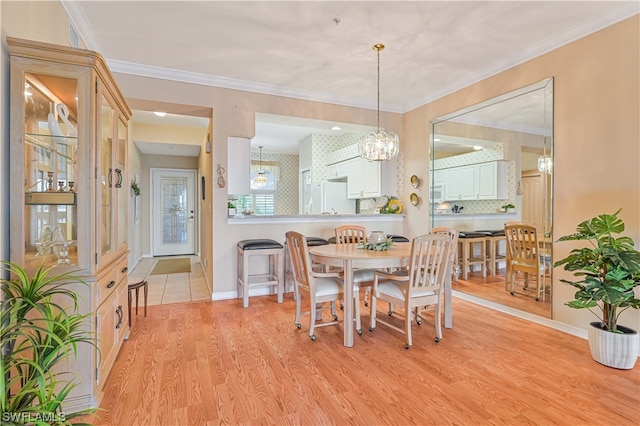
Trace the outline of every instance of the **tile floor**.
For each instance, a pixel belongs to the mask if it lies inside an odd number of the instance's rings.
[[[148,281],[149,288],[148,297],[148,305],[160,305],[193,301],[211,300],[211,294],[207,287],[199,257],[195,256],[185,256],[191,258],[191,272],[159,275],[149,275],[158,259],[162,259],[162,257],[154,258],[143,258],[128,277],[129,283],[137,282],[144,279]],[[143,304],[142,294],[140,294],[140,304]],[[134,294],[133,306],[135,307],[135,296]]]

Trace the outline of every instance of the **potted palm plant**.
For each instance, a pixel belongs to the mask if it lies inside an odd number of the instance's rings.
[[[2,295],[0,326],[1,330],[2,356],[0,367],[0,394],[1,424],[6,425],[66,425],[84,415],[93,413],[95,408],[74,412],[64,411],[63,402],[76,384],[62,368],[65,361],[76,353],[79,344],[94,344],[90,315],[78,314],[78,299],[76,294],[68,288],[69,282],[88,283],[70,273],[52,274],[52,268],[46,269],[40,268],[30,277],[24,269],[10,262],[2,261],[1,273],[9,273],[12,278],[8,280],[1,279]],[[65,298],[72,306],[63,306]]]
[[[618,217],[620,210],[612,214],[603,214],[580,223],[573,234],[562,237],[557,241],[588,241],[589,246],[573,249],[567,257],[554,263],[555,267],[564,266],[564,270],[569,271],[578,279],[574,281],[563,279],[559,280],[578,289],[573,299],[565,304],[569,307],[579,309],[590,309],[600,320],[589,324],[589,343],[592,355],[595,360],[607,366],[623,369],[632,369],[638,359],[640,348],[640,338],[636,330],[618,324],[619,315],[628,308],[640,309],[640,299],[635,297],[634,288],[640,285],[640,252],[634,248],[634,241],[627,236],[616,237],[615,234],[621,234],[625,228],[624,222]]]

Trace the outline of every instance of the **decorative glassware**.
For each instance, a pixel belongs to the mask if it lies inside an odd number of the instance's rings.
[[[374,244],[377,244],[385,242],[387,238],[386,234],[382,231],[371,231],[367,237],[367,242]]]
[[[64,192],[64,181],[58,181],[58,192]]]
[[[47,192],[54,192],[53,179],[53,172],[47,172]]]
[[[74,192],[73,188],[74,186],[74,181],[69,181],[68,184],[68,191],[70,192]]]
[[[53,237],[53,233],[50,226],[48,224],[44,224],[41,228],[39,238],[36,243],[37,251],[36,256],[44,256],[51,253],[51,246]]]
[[[66,239],[63,229],[61,225],[57,225],[55,230],[53,240],[55,254],[58,256],[57,264],[70,264],[70,259],[68,258],[69,252],[69,243]]]

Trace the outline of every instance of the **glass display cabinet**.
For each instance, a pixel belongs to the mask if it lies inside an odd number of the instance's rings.
[[[72,287],[82,301],[81,311],[94,314],[98,349],[89,345],[80,349],[75,372],[83,383],[75,388],[73,398],[79,407],[99,404],[100,388],[129,329],[126,314],[127,282],[127,237],[128,181],[126,174],[128,123],[131,112],[101,56],[91,51],[7,37],[10,60],[10,194],[10,260],[32,273],[39,267],[53,267],[55,274],[70,271],[88,282],[89,286]]]

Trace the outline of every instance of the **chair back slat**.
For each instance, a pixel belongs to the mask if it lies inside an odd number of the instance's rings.
[[[366,228],[362,226],[356,225],[344,225],[335,228],[335,232],[336,244],[353,244],[367,241],[366,240],[367,234]]]
[[[539,252],[536,227],[522,224],[506,225],[505,228],[505,234],[508,248],[511,259],[516,262],[526,262],[524,263],[536,262]]]
[[[311,266],[310,257],[307,244],[306,237],[298,232],[292,231],[286,232],[287,247],[289,251],[291,262],[293,269],[294,279],[301,285],[309,289],[311,285],[310,278]]]
[[[439,234],[448,235],[451,239],[452,243],[450,249],[451,261],[453,262],[457,249],[458,245],[459,235],[459,231],[453,228],[449,227],[437,227],[432,229],[432,234]]]
[[[536,274],[541,268],[540,259],[539,257],[540,253],[537,235],[537,230],[534,226],[526,225],[520,223],[518,224],[505,225],[505,234],[507,243],[508,257],[510,260],[510,265],[518,270],[529,271]]]
[[[414,238],[412,242],[411,257],[409,272],[409,298],[413,292],[431,290],[435,292],[440,292],[445,281],[451,257],[451,252],[452,236],[443,234],[428,234]]]

